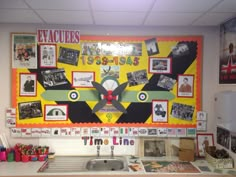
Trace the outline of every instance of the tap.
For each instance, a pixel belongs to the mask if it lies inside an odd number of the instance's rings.
[[[115,145],[111,146],[111,156],[113,159],[114,155],[114,146]]]
[[[101,156],[100,155],[100,145],[98,145],[97,148],[97,157]]]

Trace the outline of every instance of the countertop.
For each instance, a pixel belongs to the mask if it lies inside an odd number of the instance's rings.
[[[163,177],[167,177],[173,175],[176,177],[195,177],[200,175],[206,177],[215,177],[213,176],[221,177],[226,176],[224,177],[236,176],[236,169],[225,169],[221,170],[215,169],[203,159],[199,159],[190,163],[200,171],[197,173],[180,173],[170,172],[172,173],[166,172],[151,172],[153,171],[146,172],[143,162],[147,163],[151,161],[176,161],[172,158],[142,158],[134,159],[130,157],[127,157],[129,167],[129,171],[125,171],[119,172],[115,171],[103,172],[65,172],[55,173],[37,172],[42,167],[45,162],[38,162],[40,161],[32,162],[0,162],[0,177],[7,176],[15,176],[22,177],[29,176],[33,177],[40,176],[48,176],[46,177],[58,176],[62,177],[69,176],[74,176],[81,177],[85,176],[87,177],[96,175],[100,177],[104,176],[106,177],[110,176],[119,175],[131,177],[139,175],[140,176],[154,176],[152,175]],[[211,171],[201,171],[199,167],[208,167]]]

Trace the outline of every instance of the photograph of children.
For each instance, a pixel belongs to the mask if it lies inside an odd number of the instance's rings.
[[[34,101],[30,102],[24,102],[18,103],[19,114],[19,118],[20,120],[24,119],[28,119],[33,118],[42,117],[42,110],[41,101]]]
[[[101,43],[94,43],[90,42],[92,43],[84,43],[80,44],[82,45],[82,55],[89,56],[96,56],[101,55]]]
[[[171,62],[172,62],[171,58],[156,58],[150,57],[149,60],[149,73],[166,73],[170,74],[172,71]]]
[[[149,82],[147,74],[147,72],[144,68],[144,70],[140,70],[133,72],[131,72],[127,73],[127,77],[129,85],[130,86],[134,86],[142,84],[145,84]]]
[[[185,43],[180,43],[178,44],[172,48],[172,53],[173,57],[181,57],[189,54],[189,48],[187,44]]]
[[[149,56],[150,56],[154,55],[159,54],[159,49],[158,44],[156,38],[150,38],[152,39],[145,40],[146,47],[148,55]]]
[[[191,105],[189,105],[178,103],[173,103],[172,106],[171,111],[171,115],[174,117],[182,120],[191,121],[193,120],[193,115],[195,107]]]
[[[157,86],[161,87],[168,90],[172,90],[176,82],[176,80],[170,77],[164,75],[160,75],[160,77],[158,81]]]
[[[79,71],[73,71],[72,74],[72,86],[75,87],[80,87],[89,88],[93,87],[92,82],[93,81],[95,80],[95,72],[91,72]]]
[[[168,101],[166,100],[153,100],[152,103],[152,121],[153,123],[158,122],[168,122]]]
[[[45,88],[48,87],[50,87],[60,85],[67,84],[68,82],[65,74],[65,70],[63,68],[61,69],[57,69],[41,71],[42,76],[43,80],[43,84]]]
[[[194,76],[192,75],[178,75],[178,97],[193,97],[194,79]]]
[[[11,34],[12,42],[11,41],[12,49],[12,68],[22,68],[37,69],[37,54],[36,35],[34,34],[23,34],[13,33]]]
[[[144,157],[159,157],[166,156],[166,153],[165,140],[144,140]]]
[[[231,151],[234,153],[236,153],[236,133],[231,133]]]
[[[217,127],[217,136],[216,134],[217,138],[217,143],[228,149],[229,149],[230,141],[230,131],[226,129],[222,128],[218,126]]]
[[[28,73],[20,73],[20,96],[36,96],[36,92],[37,76],[36,74]]]
[[[80,53],[80,51],[78,50],[68,48],[60,47],[59,50],[59,55],[58,62],[68,64],[77,66],[78,65],[78,61]]]
[[[43,68],[55,68],[56,66],[56,44],[41,44],[39,45],[40,55],[40,67]]]
[[[102,65],[100,68],[101,78],[103,78],[109,76],[116,77],[114,78],[119,79],[120,70],[120,66],[116,66]]]

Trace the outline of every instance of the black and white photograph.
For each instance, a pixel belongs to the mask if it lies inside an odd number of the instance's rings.
[[[165,89],[169,90],[173,90],[173,88],[176,82],[176,79],[174,79],[170,77],[164,75],[160,75],[160,77],[158,81],[157,86],[158,86]]]
[[[190,52],[189,53],[189,48],[187,44],[185,43],[180,43],[176,45],[177,46],[172,47],[172,53],[173,57],[181,57],[189,54]]]
[[[193,75],[189,75],[185,74],[187,75],[178,75],[178,87],[177,96],[180,97],[193,97],[193,96],[194,90],[193,92],[194,86],[194,77]]]
[[[168,122],[168,100],[152,100],[152,121],[153,123],[160,122]]]
[[[11,33],[11,37],[12,41],[11,40],[12,50],[12,68],[22,68],[37,69],[37,47],[36,43],[37,39],[36,38],[36,34],[18,33]]]
[[[81,71],[72,71],[72,86],[76,88],[77,87],[89,88],[93,87],[92,82],[93,81],[95,81],[95,72]]]
[[[33,118],[42,117],[42,110],[41,101],[34,101],[30,102],[24,102],[18,103],[19,114],[19,118],[20,120],[25,119],[29,119]]]
[[[20,96],[36,96],[37,84],[36,86],[37,82],[37,77],[36,73],[20,73]]]
[[[133,72],[131,72],[127,73],[127,77],[130,88],[132,86],[140,85],[141,84],[145,84],[149,82],[148,79],[147,71],[144,69],[145,70],[140,70]]]
[[[166,156],[167,152],[166,151],[166,141],[163,139],[158,139],[154,138],[152,139],[147,139],[145,138],[141,141],[143,141],[142,146],[143,146],[143,150],[141,151],[144,151],[140,153],[142,153],[141,156],[148,157],[161,157]]]
[[[154,55],[159,54],[159,49],[158,44],[156,38],[150,38],[152,39],[145,40],[146,47],[148,55],[149,56],[150,56]]]
[[[217,138],[217,143],[226,148],[229,149],[230,141],[230,131],[224,128],[217,126],[217,133],[216,131],[217,135],[216,134]]]
[[[60,47],[59,49],[59,53],[58,62],[68,64],[77,66],[78,64],[78,63],[80,52],[79,50],[68,48]]]
[[[193,105],[189,105],[178,103],[173,103],[172,106],[171,111],[171,115],[176,118],[183,120],[189,121],[193,121],[193,115],[195,107]]]
[[[234,153],[236,153],[236,133],[231,133],[231,151]]]
[[[57,62],[57,58],[56,54],[57,56],[56,48],[56,44],[41,44],[39,45],[40,55],[40,67],[43,68],[55,68],[57,65],[56,60]]]
[[[42,76],[43,80],[43,84],[45,88],[47,87],[51,87],[59,85],[67,84],[68,82],[65,74],[65,70],[62,68],[60,69],[56,69],[41,71]]]
[[[155,74],[160,73],[171,74],[172,72],[172,59],[170,58],[164,58],[150,57],[149,60],[149,73],[157,73]]]

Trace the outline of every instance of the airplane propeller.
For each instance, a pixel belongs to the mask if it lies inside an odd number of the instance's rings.
[[[125,89],[127,86],[128,82],[126,82],[120,85],[113,90],[106,90],[100,83],[93,81],[92,80],[92,85],[96,88],[99,93],[103,95],[103,99],[100,100],[94,107],[92,111],[92,113],[94,113],[98,111],[104,107],[107,103],[111,103],[115,108],[123,113],[127,113],[127,112],[123,105],[117,100],[117,96],[121,94]]]

